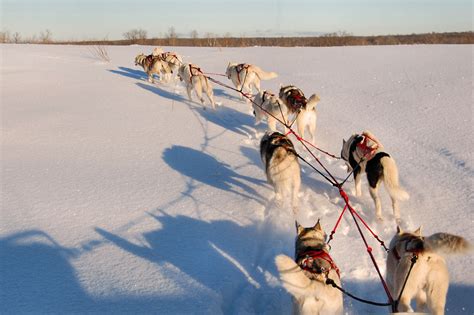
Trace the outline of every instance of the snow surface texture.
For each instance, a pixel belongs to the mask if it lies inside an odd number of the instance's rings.
[[[143,71],[132,63],[138,52],[151,53],[153,46],[107,47],[112,63],[103,63],[81,46],[1,45],[2,158],[1,175],[2,193],[0,231],[0,313],[5,314],[37,313],[288,314],[291,310],[291,298],[280,286],[273,260],[278,253],[293,255],[295,230],[291,210],[275,207],[272,189],[266,182],[257,147],[265,125],[255,126],[249,107],[233,91],[214,85],[215,100],[223,104],[215,112],[187,99],[185,89],[179,84],[149,84]],[[262,86],[277,93],[280,84],[295,84],[307,94],[317,93],[322,98],[318,106],[317,145],[338,155],[343,139],[366,128],[374,133],[397,162],[402,185],[412,197],[400,205],[404,229],[414,229],[423,224],[425,236],[440,231],[461,235],[473,242],[472,187],[474,173],[472,159],[472,45],[414,46],[313,48],[200,48],[164,47],[182,54],[187,62],[197,63],[206,72],[223,73],[229,61],[253,63],[268,71],[278,72],[279,78],[262,82]],[[386,297],[350,215],[345,215],[332,243],[332,255],[341,270],[343,286],[353,294],[383,302]],[[330,233],[344,204],[337,190],[307,166],[303,164],[300,222],[308,227],[321,217],[323,228]],[[447,258],[451,279],[447,307],[447,314],[474,314],[474,291],[473,254]],[[351,202],[387,244],[396,230],[388,195],[381,189],[384,222],[377,222],[364,177],[362,198],[350,194]],[[349,314],[384,314],[388,309],[370,306],[345,298],[345,311]],[[315,153],[340,180],[347,175],[343,162]],[[364,229],[380,268],[385,271],[385,252]],[[352,179],[345,187],[348,192],[354,191]],[[229,85],[225,77],[214,77]]]

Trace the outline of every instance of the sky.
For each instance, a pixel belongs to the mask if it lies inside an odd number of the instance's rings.
[[[239,0],[235,1],[223,0],[144,0],[140,1],[122,0],[0,0],[1,8],[1,31],[20,32],[22,37],[30,37],[48,29],[52,32],[53,39],[61,40],[110,39],[123,39],[123,33],[135,28],[146,29],[149,38],[164,36],[172,26],[180,37],[188,37],[194,29],[201,38],[207,33],[237,36],[252,36],[311,35],[343,31],[357,35],[407,34],[415,33],[467,31],[473,30],[473,8],[471,0],[307,0],[273,0],[261,1]]]

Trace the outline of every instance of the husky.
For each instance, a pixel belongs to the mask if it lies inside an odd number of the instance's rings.
[[[293,296],[295,314],[327,315],[338,314],[342,314],[343,310],[343,299],[342,292],[326,283],[327,278],[331,279],[340,287],[341,285],[339,269],[329,254],[329,245],[325,242],[326,236],[318,220],[314,227],[304,228],[296,222],[297,230],[297,234],[295,248],[295,260],[285,255],[277,255],[275,262],[285,289]]]
[[[409,199],[409,195],[405,190],[400,187],[398,171],[395,161],[389,154],[385,152],[383,146],[377,138],[369,131],[365,131],[361,134],[353,134],[347,141],[343,140],[341,154],[341,158],[345,161],[349,171],[353,170],[353,174],[355,183],[355,196],[361,196],[361,173],[366,171],[369,187],[369,191],[375,205],[376,215],[379,220],[382,220],[381,203],[378,193],[379,183],[383,180],[385,186],[390,196],[392,203],[393,213],[397,223],[400,223],[400,214],[398,202]]]
[[[255,117],[255,124],[259,124],[263,120],[266,118],[269,131],[277,131],[276,125],[277,119],[285,123],[287,122],[287,108],[283,105],[278,97],[270,91],[265,90],[258,93],[255,97],[252,104],[253,108],[253,112]],[[287,128],[283,125],[285,134],[287,132]]]
[[[292,85],[280,86],[279,96],[281,100],[286,107],[289,113],[296,117],[297,130],[300,137],[304,138],[305,131],[307,128],[311,136],[311,143],[315,144],[316,136],[315,132],[316,130],[316,123],[317,117],[316,106],[320,100],[320,98],[317,94],[313,94],[308,100],[300,89]]]
[[[418,256],[409,275],[401,297],[398,303],[398,311],[403,312],[412,312],[413,310],[410,305],[412,299],[416,299],[416,312],[423,312],[427,306],[429,311],[433,315],[443,315],[449,283],[449,276],[445,260],[442,255],[445,254],[464,253],[471,249],[471,245],[464,238],[454,235],[446,233],[436,233],[428,237],[422,236],[421,227],[413,232],[403,232],[400,227],[397,227],[397,233],[390,242],[389,253],[387,257],[387,283],[395,300],[399,297],[402,288],[408,273],[413,255]]]
[[[167,73],[171,73],[171,70],[167,64],[162,62],[164,61],[158,56],[148,55],[148,56],[142,53],[137,55],[135,59],[135,66],[141,65],[148,76],[148,80],[150,83],[154,83],[153,75],[155,74],[159,75],[161,82]]]
[[[292,142],[284,135],[278,132],[268,132],[261,138],[260,149],[261,158],[263,162],[268,183],[273,186],[275,194],[275,199],[278,205],[282,206],[285,199],[290,198],[293,212],[296,215],[298,211],[298,197],[301,181],[300,166],[298,162],[298,157]]]
[[[259,92],[261,91],[260,84],[260,80],[267,80],[275,78],[279,75],[274,72],[266,72],[257,66],[249,64],[243,63],[230,63],[229,61],[226,71],[226,75],[233,83],[237,90],[241,91],[247,95],[253,93],[252,85]],[[243,99],[243,95],[240,95],[241,99]]]
[[[159,54],[160,58],[164,61],[163,62],[167,64],[170,69],[170,73],[167,74],[167,81],[170,81],[172,73],[176,73],[180,66],[183,64],[183,60],[181,56],[174,52],[161,52],[163,53]]]
[[[213,96],[213,90],[211,85],[207,77],[203,73],[201,69],[195,64],[183,63],[178,70],[178,76],[180,80],[184,83],[186,87],[189,100],[192,101],[191,92],[193,89],[203,105],[204,107],[204,99],[201,93],[204,91],[209,99],[213,109],[215,109],[215,104]]]

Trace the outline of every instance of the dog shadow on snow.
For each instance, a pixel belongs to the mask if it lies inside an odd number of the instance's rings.
[[[228,314],[246,310],[256,314],[266,314],[289,313],[291,308],[289,296],[276,286],[268,284],[266,279],[271,275],[275,278],[277,271],[273,262],[274,254],[270,255],[270,259],[261,266],[255,265],[254,258],[260,254],[261,249],[257,244],[262,237],[262,233],[266,233],[265,237],[274,239],[289,238],[270,231],[263,232],[258,225],[239,226],[236,222],[227,220],[206,221],[182,215],[171,216],[162,211],[156,214],[148,214],[159,223],[160,228],[143,234],[146,245],[137,245],[120,236],[96,227],[96,232],[109,242],[129,253],[158,265],[163,269],[170,264],[177,268],[170,268],[167,277],[173,281],[180,283],[189,283],[189,277],[221,296],[216,298],[221,306],[223,314]],[[194,298],[207,299],[210,293],[202,289],[202,295]],[[267,244],[270,249],[272,244]]]
[[[122,292],[105,296],[95,296],[84,288],[73,263],[82,255],[93,250],[100,250],[99,245],[107,241],[102,239],[92,241],[77,248],[64,247],[46,233],[40,230],[27,230],[0,237],[0,266],[2,314],[83,314],[87,313],[118,314],[159,313],[163,305],[167,305],[167,309],[176,312],[183,312],[182,303],[187,301],[186,296],[138,296],[134,294],[127,295]]]
[[[200,151],[186,147],[174,145],[170,148],[165,149],[163,153],[163,159],[170,167],[183,175],[202,183],[222,190],[231,192],[246,198],[252,199],[261,204],[265,204],[265,199],[252,187],[248,183],[260,186],[266,182],[262,180],[239,174],[231,169],[231,166],[219,161],[215,157]],[[243,192],[239,191],[240,188]]]
[[[148,78],[147,74],[144,71],[120,66],[122,67],[118,67],[118,70],[108,70],[109,72],[120,75],[130,78],[141,80],[147,80]]]

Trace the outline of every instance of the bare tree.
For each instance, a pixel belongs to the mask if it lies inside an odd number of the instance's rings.
[[[89,46],[89,51],[93,58],[97,59],[101,61],[108,62],[111,60],[108,54],[108,52],[105,46],[99,45]]]
[[[168,39],[169,45],[170,45],[174,46],[176,43],[176,38],[178,37],[175,28],[172,26],[168,28],[168,33],[167,31],[166,38]]]
[[[200,36],[198,36],[198,32],[196,30],[192,30],[190,33],[191,40],[192,39],[196,39]]]
[[[19,32],[15,32],[12,37],[13,42],[16,43],[20,43],[21,39],[21,36]]]
[[[125,39],[134,41],[147,39],[147,31],[146,31],[142,29],[133,29],[122,34]]]
[[[39,39],[41,43],[51,43],[52,41],[52,32],[48,29],[44,30],[46,31],[40,33],[39,37],[40,37]]]
[[[7,30],[3,31],[1,31],[0,34],[0,43],[6,43],[10,42],[11,38],[10,40],[10,32]]]

